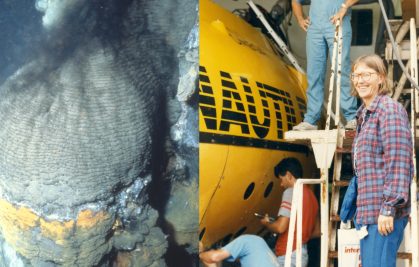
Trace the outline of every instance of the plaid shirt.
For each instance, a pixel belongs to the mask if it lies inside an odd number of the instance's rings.
[[[358,176],[358,185],[357,208],[356,222],[359,224],[377,224],[377,219],[380,214],[397,218],[403,217],[408,215],[410,211],[410,203],[409,199],[410,189],[410,184],[413,176],[412,145],[411,133],[407,113],[401,104],[384,95],[378,95],[366,109],[364,104],[358,109],[357,116],[357,132],[352,149],[355,171]]]

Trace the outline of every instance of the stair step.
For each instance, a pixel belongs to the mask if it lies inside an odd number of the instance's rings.
[[[341,220],[339,215],[331,215],[330,217],[330,221],[336,222],[340,222]]]
[[[332,258],[337,259],[338,257],[338,252],[336,251],[329,251],[328,256],[330,258]]]
[[[412,258],[412,253],[410,252],[398,252],[397,254],[397,258],[402,259],[407,259],[411,260]]]
[[[333,185],[339,187],[346,187],[348,186],[350,181],[333,181]]]
[[[343,150],[342,153],[350,153],[352,148],[352,144],[356,134],[356,131],[354,130],[346,130],[345,133],[345,135],[343,139],[342,150]],[[336,148],[339,149],[341,148]]]
[[[345,153],[351,153],[352,151],[351,147],[337,147],[336,149],[336,153],[344,154]]]

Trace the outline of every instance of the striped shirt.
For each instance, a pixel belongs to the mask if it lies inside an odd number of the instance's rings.
[[[409,200],[410,186],[413,174],[412,149],[412,144],[411,133],[407,113],[401,104],[384,95],[379,95],[373,101],[367,109],[363,104],[359,109],[357,113],[357,131],[353,145],[352,150],[354,161],[354,168],[355,172],[358,176],[358,185],[357,208],[356,222],[359,224],[376,224],[379,215],[392,216],[396,218],[407,216],[410,212],[410,204]]]

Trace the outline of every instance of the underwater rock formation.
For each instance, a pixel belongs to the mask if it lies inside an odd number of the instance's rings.
[[[180,50],[184,54],[195,53],[196,57],[188,64],[188,70],[196,69],[197,57],[197,42],[192,46],[185,45],[188,35],[196,36],[197,1],[93,0],[52,0],[36,2],[36,8],[43,13],[42,20],[36,21],[44,26],[38,47],[33,48],[32,56],[0,85],[0,224],[0,266],[125,266],[166,266],[164,256],[169,245],[168,236],[174,235],[176,244],[188,244],[190,253],[196,252],[197,207],[188,203],[197,203],[197,157],[186,158],[190,155],[197,155],[197,119],[195,102],[189,97],[176,100],[176,91],[193,90],[197,87],[183,89],[192,83],[179,82]],[[149,198],[154,198],[149,191],[150,184],[157,188],[160,181],[168,181],[170,195],[162,198],[164,209],[154,208]],[[173,232],[164,232],[157,221],[165,221],[173,226]],[[178,220],[179,216],[192,216],[188,224]],[[196,82],[193,71],[188,71],[189,81]],[[177,28],[173,28],[172,21],[178,21]]]

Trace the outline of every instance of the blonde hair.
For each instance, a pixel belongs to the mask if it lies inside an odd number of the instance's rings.
[[[372,54],[373,55],[368,55],[362,56],[356,59],[352,66],[351,72],[352,70],[352,73],[359,64],[363,64],[377,72],[378,75],[382,77],[383,80],[379,87],[378,91],[378,95],[392,94],[392,89],[389,82],[387,78],[387,71],[383,61],[378,55]],[[358,97],[358,94],[354,86],[352,86],[351,91],[351,95]]]

